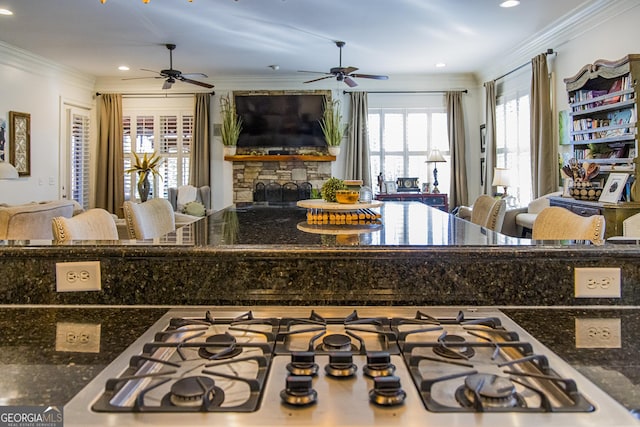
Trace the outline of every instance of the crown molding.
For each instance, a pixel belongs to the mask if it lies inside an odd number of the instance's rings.
[[[531,60],[531,58],[550,49],[556,49],[585,33],[591,31],[600,24],[638,6],[637,0],[594,0],[577,8],[563,16],[529,39],[524,41],[521,46],[507,55],[496,58],[492,61],[496,66],[482,70],[477,73],[479,81],[484,82],[489,81]]]
[[[17,69],[28,74],[32,74],[47,78],[52,78],[80,88],[92,90],[95,84],[95,77],[81,72],[73,68],[67,67],[45,58],[34,54],[30,52],[0,41],[0,63],[9,67]]]

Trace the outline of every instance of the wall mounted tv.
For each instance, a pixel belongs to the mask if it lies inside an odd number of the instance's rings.
[[[323,115],[325,95],[317,93],[309,94],[276,94],[234,93],[237,114],[242,118],[242,130],[237,145],[239,147],[280,147],[284,148],[303,147],[327,147],[319,122]]]

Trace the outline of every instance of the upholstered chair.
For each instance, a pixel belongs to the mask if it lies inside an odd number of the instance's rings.
[[[502,199],[497,199],[487,195],[480,195],[475,201],[472,207],[470,221],[475,224],[479,225],[494,231],[500,231],[502,227],[506,211],[506,202]]]
[[[544,209],[538,214],[533,224],[532,237],[535,240],[588,240],[600,245],[603,241],[605,230],[605,218],[601,215],[594,215],[587,217],[581,216],[561,207],[552,206]]]
[[[623,221],[623,236],[628,237],[640,238],[640,213],[632,215]]]
[[[158,198],[154,198],[142,203],[135,203],[128,201],[123,203],[124,216],[126,221],[129,237],[133,239],[149,239],[161,237],[175,230],[175,218],[173,209],[169,200]]]
[[[114,217],[108,211],[98,208],[88,210],[70,218],[59,216],[52,218],[51,224],[54,239],[57,243],[68,242],[74,240],[118,240],[118,233]]]
[[[171,204],[174,211],[177,212],[181,212],[183,207],[189,202],[196,201],[203,204],[206,210],[211,209],[211,190],[209,186],[194,187],[189,185],[184,186],[168,188],[168,199]]]

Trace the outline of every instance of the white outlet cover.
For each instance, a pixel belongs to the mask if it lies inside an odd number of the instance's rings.
[[[78,323],[72,322],[58,322],[56,325],[56,333],[55,350],[61,352],[100,353],[101,324]]]
[[[575,318],[575,325],[576,348],[622,348],[621,326],[621,322],[620,318]]]
[[[101,291],[101,280],[100,261],[85,261],[83,262],[60,262],[56,263],[56,292],[62,292],[87,291]]]
[[[607,267],[585,268],[576,267],[574,270],[574,294],[576,298],[621,298],[621,270],[617,267]]]

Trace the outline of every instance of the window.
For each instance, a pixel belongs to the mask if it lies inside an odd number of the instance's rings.
[[[147,112],[130,114],[123,117],[123,140],[124,166],[125,170],[129,169],[133,161],[132,150],[139,154],[157,152],[162,158],[158,169],[160,177],[153,177],[152,189],[149,197],[157,197],[168,198],[168,187],[177,187],[188,184],[189,173],[190,151],[193,134],[193,115],[189,113],[168,114]],[[132,172],[125,175],[125,200],[135,200],[138,195],[136,190],[137,178]]]
[[[90,154],[89,135],[90,124],[89,111],[80,108],[65,106],[67,110],[67,126],[68,144],[65,162],[68,162],[68,167],[63,168],[67,170],[63,187],[64,196],[76,201],[85,209],[89,209],[90,166]],[[69,192],[64,191],[65,187]]]
[[[508,195],[515,197],[516,205],[525,206],[532,200],[532,193],[530,139],[530,84],[531,74],[529,70],[516,75],[500,84],[497,88],[496,115],[496,167],[507,168],[510,172],[510,180],[512,184],[508,189]]]
[[[420,183],[433,183],[433,170],[435,165],[425,163],[430,151],[435,148],[440,150],[447,162],[437,164],[439,189],[444,193],[448,193],[450,178],[449,146],[447,131],[447,116],[442,108],[370,108],[368,115],[368,132],[370,148],[372,183],[377,183],[377,176],[382,172],[385,181],[394,181],[399,177],[418,177]]]

